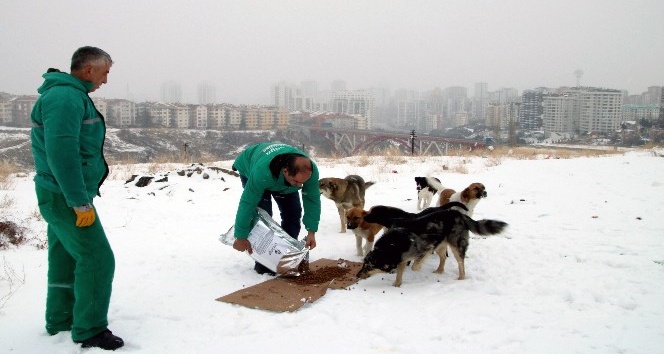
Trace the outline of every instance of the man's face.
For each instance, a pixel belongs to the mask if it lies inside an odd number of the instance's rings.
[[[285,181],[293,186],[302,187],[305,182],[310,178],[312,174],[311,171],[304,171],[300,172],[293,176],[289,175],[288,171],[285,168],[283,171]]]
[[[107,76],[110,71],[111,64],[107,62],[103,62],[102,64],[93,65],[89,63],[85,71],[87,77],[84,79],[94,84],[90,92],[93,92],[99,88],[103,84],[107,83]]]

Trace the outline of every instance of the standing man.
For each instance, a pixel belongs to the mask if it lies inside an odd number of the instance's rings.
[[[272,216],[272,197],[280,210],[281,220],[281,225],[285,232],[293,238],[298,239],[301,228],[301,218],[307,232],[305,243],[312,250],[316,245],[315,233],[317,233],[321,210],[320,193],[318,180],[319,176],[316,164],[303,152],[294,147],[278,142],[273,143],[261,143],[247,147],[234,161],[233,169],[239,172],[242,185],[244,189],[241,196],[236,216],[234,230],[235,241],[233,246],[236,250],[252,252],[251,243],[247,240],[252,227],[252,221],[257,215],[256,207],[260,207]],[[254,268],[258,274],[276,274],[268,268],[257,262]],[[302,193],[302,203],[299,194],[300,189]],[[304,207],[304,216],[302,217],[302,204]]]
[[[111,295],[115,264],[114,255],[92,201],[110,171],[103,155],[103,147],[106,131],[104,119],[88,95],[107,82],[107,76],[113,63],[110,55],[98,48],[85,46],[75,51],[72,57],[70,74],[51,68],[43,76],[45,80],[38,91],[41,95],[34,106],[31,116],[32,125],[31,141],[36,170],[35,187],[40,212],[47,224],[48,250],[48,283],[45,318],[47,331],[51,336],[63,331],[70,331],[74,342],[81,343],[84,348],[97,347],[107,350],[114,350],[124,345],[124,341],[108,330],[107,314]]]

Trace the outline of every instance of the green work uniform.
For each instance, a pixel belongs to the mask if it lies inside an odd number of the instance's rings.
[[[36,102],[31,115],[32,125],[31,140],[36,172],[34,180],[39,209],[47,224],[48,250],[48,282],[46,306],[46,329],[49,334],[70,330],[73,341],[82,341],[106,330],[108,325],[107,315],[110,299],[115,266],[114,256],[105,234],[98,214],[93,224],[88,227],[76,227],[76,216],[73,207],[92,203],[108,173],[108,166],[103,155],[103,147],[106,131],[104,119],[88,95],[94,84],[79,79],[67,73],[51,72],[43,75],[45,81],[38,90],[41,96]]]
[[[236,238],[247,238],[252,227],[252,222],[257,213],[256,209],[265,190],[287,194],[302,191],[302,201],[304,212],[302,220],[306,230],[314,232],[318,231],[321,209],[319,182],[319,172],[316,164],[311,160],[312,175],[301,187],[291,186],[286,183],[282,171],[276,179],[270,169],[270,163],[275,156],[286,154],[296,154],[308,157],[305,153],[294,147],[278,142],[269,142],[248,146],[236,159],[233,165],[240,174],[248,178],[247,184],[244,188],[236,215],[234,234]]]

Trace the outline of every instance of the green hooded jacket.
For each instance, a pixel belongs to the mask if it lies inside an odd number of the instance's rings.
[[[265,190],[277,192],[284,194],[297,193],[301,188],[304,213],[302,221],[307,231],[317,232],[320,219],[321,209],[319,182],[319,174],[317,166],[312,159],[312,176],[300,187],[287,185],[282,170],[276,180],[272,174],[269,165],[273,158],[278,155],[292,153],[308,157],[305,153],[294,147],[278,142],[270,142],[249,146],[234,160],[234,166],[241,175],[245,176],[248,180],[241,196],[235,220],[234,234],[236,238],[246,239],[252,227],[252,221],[257,214],[256,209]]]
[[[103,154],[103,148],[106,131],[104,119],[88,95],[94,84],[79,79],[69,74],[61,72],[51,72],[43,75],[45,82],[37,89],[40,96],[36,102],[31,114],[32,127],[31,136],[31,143],[36,172],[34,180],[35,184],[48,190],[63,194],[68,206],[74,207],[91,203],[94,196],[99,194],[99,188],[108,174],[109,169]]]

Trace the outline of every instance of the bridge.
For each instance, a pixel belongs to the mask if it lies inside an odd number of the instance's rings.
[[[468,150],[481,149],[485,148],[485,144],[480,141],[430,136],[426,135],[420,136],[416,136],[414,140],[414,148],[411,147],[411,135],[407,133],[403,133],[383,131],[350,130],[322,127],[298,126],[291,126],[290,130],[296,130],[310,139],[322,139],[330,141],[333,144],[336,151],[345,153],[350,156],[356,155],[374,146],[384,142],[392,142],[407,151],[413,150],[414,154],[421,155],[448,155],[450,150],[463,149]]]

